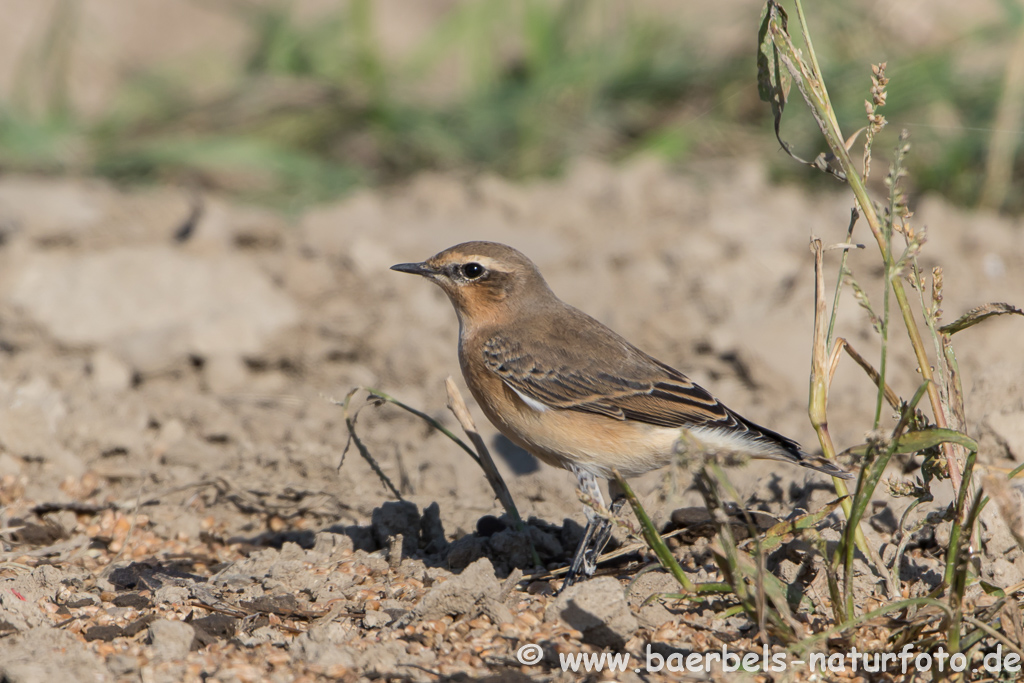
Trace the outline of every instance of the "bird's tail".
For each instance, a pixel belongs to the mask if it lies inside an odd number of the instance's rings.
[[[794,463],[823,473],[827,475],[844,479],[852,479],[855,475],[831,460],[819,455],[812,455],[804,451],[797,442],[773,431],[755,424],[740,416],[735,416],[744,424],[756,441],[766,445],[771,444],[773,452],[761,457],[766,457]]]
[[[797,464],[823,473],[827,475],[844,479],[851,479],[855,477],[854,473],[848,471],[832,461],[822,456],[809,454],[799,449],[794,455]]]

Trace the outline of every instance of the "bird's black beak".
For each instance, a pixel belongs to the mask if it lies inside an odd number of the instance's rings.
[[[424,261],[420,263],[408,263],[398,264],[391,266],[391,270],[424,276],[430,276],[436,274],[435,270],[427,265]]]

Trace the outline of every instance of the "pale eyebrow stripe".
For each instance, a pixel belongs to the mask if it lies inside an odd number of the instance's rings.
[[[490,257],[481,255],[466,255],[464,263],[476,262],[488,269],[493,270],[502,270],[496,266],[500,264]]]

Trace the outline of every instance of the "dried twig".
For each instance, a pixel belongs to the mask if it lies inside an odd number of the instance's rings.
[[[350,413],[350,401],[352,397],[361,387],[357,387],[349,392],[341,404],[344,418],[349,434],[349,438],[343,451],[339,467],[343,464],[345,454],[351,444],[355,445],[359,453],[370,466],[382,482],[399,501],[404,500],[401,494],[381,468],[357,435],[355,429],[355,424],[360,410]]]
[[[46,547],[29,550],[15,550],[4,553],[0,553],[0,562],[4,562],[8,560],[20,557],[43,557],[56,555],[65,556],[89,545],[93,541],[90,537],[83,534],[67,540],[62,541]]]
[[[517,529],[530,539],[529,534],[516,508],[509,490],[495,465],[487,447],[477,429],[474,421],[457,386],[450,375],[445,383],[448,400],[447,405],[458,421],[477,452],[478,462],[483,470],[488,481],[502,505],[513,521]],[[533,559],[537,566],[543,566],[531,540],[530,541]]]
[[[495,465],[487,447],[477,429],[474,421],[453,379],[450,375],[445,381],[445,385],[448,399],[447,406],[456,418],[476,450],[480,464],[492,488],[506,510],[515,519],[519,518],[509,491]]]

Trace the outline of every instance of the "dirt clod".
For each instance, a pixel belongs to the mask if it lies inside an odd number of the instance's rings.
[[[416,610],[416,616],[426,619],[434,619],[446,616],[460,615],[472,619],[482,614],[487,615],[495,625],[512,622],[512,614],[506,606],[496,600],[495,596],[500,595],[501,585],[496,576],[491,562],[486,558],[481,558],[472,563],[460,573],[437,585],[424,595]]]
[[[192,647],[196,635],[193,626],[184,622],[161,619],[150,623],[148,629],[148,638],[153,650],[154,659],[158,661],[171,661],[184,659]]]
[[[598,577],[585,582],[576,584],[561,593],[545,612],[545,619],[549,621],[556,619],[581,632],[583,641],[599,647],[612,648],[621,651],[639,625],[624,596],[622,583],[611,577]]]

